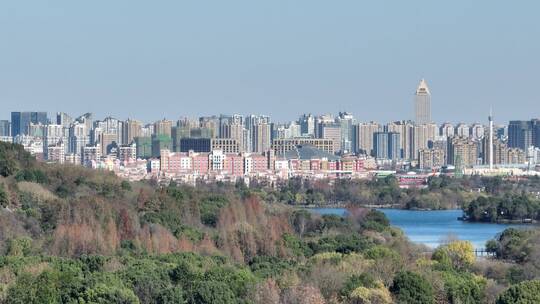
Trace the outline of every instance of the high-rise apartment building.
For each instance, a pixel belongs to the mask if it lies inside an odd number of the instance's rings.
[[[411,151],[410,156],[411,154],[411,159],[417,159],[419,154],[418,153],[419,150],[429,148],[432,144],[437,136],[438,132],[438,128],[436,124],[432,123],[428,123],[426,124],[414,125],[413,139],[413,143],[411,147],[410,146]]]
[[[509,148],[508,150],[508,154],[507,158],[508,160],[508,164],[522,164],[526,163],[526,155],[524,151],[522,149],[518,148]]]
[[[453,137],[455,134],[455,130],[454,126],[450,123],[446,122],[441,125],[439,129],[439,135],[445,137]]]
[[[378,123],[371,121],[372,122],[359,123],[354,126],[355,146],[355,152],[361,154],[372,155],[374,146],[373,143],[373,133],[382,131],[382,126]]]
[[[399,121],[395,122],[389,123],[385,126],[385,132],[392,132],[400,134],[401,145],[402,153],[401,158],[410,160],[417,157],[415,148],[414,147],[414,137],[415,125],[410,121]]]
[[[418,163],[420,169],[438,169],[445,165],[445,160],[444,151],[439,148],[433,148],[429,149],[420,149],[418,153]]]
[[[478,160],[478,142],[468,137],[453,137],[448,140],[447,144],[448,146],[447,151],[448,155],[447,158],[447,162],[455,166],[466,167],[470,167],[476,165]]]
[[[497,165],[502,164],[508,164],[508,149],[507,144],[498,139],[494,138],[492,143],[493,149],[493,153],[490,153],[491,146],[489,136],[485,136],[482,140],[482,156],[483,164],[487,165],[490,164],[490,158],[492,154],[493,160],[493,164]]]
[[[137,137],[141,136],[142,127],[143,125],[141,121],[130,119],[129,119],[124,123],[122,138],[122,142],[126,145],[130,144],[134,141],[135,137]]]
[[[219,117],[215,116],[211,116],[207,117],[200,117],[199,120],[199,126],[202,128],[207,128],[211,130],[212,130],[212,139],[213,137],[217,137],[219,136],[219,132],[220,122]]]
[[[431,113],[431,94],[426,82],[423,78],[419,84],[416,91],[415,96],[415,123],[420,124],[424,124],[432,122]]]
[[[400,134],[396,132],[377,132],[373,134],[374,150],[374,157],[381,159],[388,159],[397,160],[402,158],[402,149],[401,145]]]
[[[471,138],[479,140],[482,139],[484,136],[486,131],[485,126],[479,123],[475,123],[470,127],[469,134]]]
[[[459,123],[455,128],[455,136],[460,137],[469,137],[470,135],[470,126],[467,124],[463,123]]]
[[[173,122],[170,120],[164,119],[154,123],[154,134],[158,136],[163,135],[170,137],[171,137],[172,126]]]
[[[90,138],[88,134],[86,123],[76,122],[70,126],[69,131],[69,135],[68,139],[69,147],[68,151],[73,154],[80,155],[83,153],[83,147],[90,143]]]
[[[269,116],[259,115],[248,115],[245,120],[245,125],[246,131],[248,135],[249,141],[244,143],[247,145],[243,148],[247,151],[261,153],[266,151],[270,149],[272,140],[271,136],[272,134],[272,125]]]

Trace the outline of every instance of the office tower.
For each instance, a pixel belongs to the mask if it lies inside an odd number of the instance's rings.
[[[453,137],[448,140],[447,144],[448,146],[447,151],[448,155],[447,158],[447,162],[455,166],[466,167],[470,167],[477,164],[478,156],[478,142],[473,140],[468,137]]]
[[[455,128],[455,136],[460,137],[470,137],[470,126],[464,123],[459,123]]]
[[[540,120],[535,119],[528,121],[510,121],[508,128],[508,146],[511,148],[519,148],[523,150],[527,150],[531,146],[540,147]]]
[[[187,152],[191,151],[196,152],[211,152],[212,150],[212,139],[210,138],[183,138],[181,139],[180,140],[180,147],[179,152]]]
[[[315,136],[315,118],[310,114],[304,114],[299,118],[298,123],[300,126],[300,132],[302,136]]]
[[[341,126],[341,137],[340,150],[344,153],[349,153],[353,152],[353,145],[354,139],[353,126],[355,122],[353,115],[349,113],[345,112],[339,112],[338,118],[336,119],[337,123]]]
[[[163,135],[170,137],[171,137],[172,125],[173,122],[170,120],[163,119],[154,123],[154,134],[158,136]]]
[[[455,130],[454,126],[450,123],[444,123],[440,126],[439,131],[439,135],[445,137],[453,137],[455,134]]]
[[[6,120],[0,120],[0,136],[5,136],[3,137],[11,136],[10,123],[10,121]]]
[[[400,134],[395,132],[375,132],[373,136],[374,148],[374,157],[381,159],[389,159],[396,160],[402,158],[402,149],[401,145]]]
[[[418,157],[419,162],[418,163],[420,169],[438,169],[445,165],[445,160],[444,151],[439,148],[432,148],[430,149],[420,149]]]
[[[47,114],[46,112],[11,112],[11,132],[13,137],[20,135],[28,135],[29,130],[28,129],[31,123],[44,125],[48,123]]]
[[[425,124],[431,122],[431,94],[426,82],[423,78],[419,84],[416,91],[415,96],[415,123],[420,124]]]
[[[122,132],[122,142],[126,145],[131,144],[134,140],[135,137],[137,137],[141,136],[142,128],[143,125],[141,121],[137,120],[129,119],[125,122]]]
[[[65,128],[69,128],[69,127],[74,120],[73,119],[71,116],[63,112],[57,112],[56,115],[56,123],[57,125],[61,125]]]
[[[382,126],[376,122],[370,121],[372,122],[360,123],[354,126],[354,130],[356,153],[359,153],[368,155],[372,155],[373,151],[373,133],[382,131]]]

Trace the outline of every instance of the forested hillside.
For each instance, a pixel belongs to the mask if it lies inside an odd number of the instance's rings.
[[[519,260],[513,255],[508,256],[506,236],[490,244],[500,259],[480,262],[476,261],[469,242],[452,241],[430,254],[424,248],[411,244],[399,230],[391,227],[381,212],[351,206],[348,217],[319,216],[283,203],[279,193],[304,193],[305,186],[294,187],[294,180],[286,187],[271,191],[265,186],[246,187],[242,184],[201,184],[196,187],[172,184],[163,186],[150,182],[132,183],[119,179],[109,172],[95,171],[73,166],[48,165],[37,162],[18,145],[0,143],[0,303],[301,303],[494,303],[510,303],[517,298],[536,299],[531,291],[539,275],[525,273],[524,266],[539,262],[535,253]],[[537,238],[520,236],[518,249],[534,245]],[[381,181],[377,187],[392,189],[391,181]],[[359,195],[371,188],[357,188]],[[516,269],[511,263],[522,263]]]

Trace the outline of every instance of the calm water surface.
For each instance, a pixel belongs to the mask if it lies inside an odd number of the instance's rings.
[[[392,225],[401,228],[411,241],[424,244],[430,247],[437,247],[442,241],[450,236],[456,237],[461,240],[467,240],[472,242],[476,248],[484,248],[486,241],[493,238],[505,229],[514,225],[501,224],[473,223],[460,221],[456,219],[462,215],[462,210],[428,211],[417,211],[393,209],[380,209],[389,219]],[[340,208],[316,208],[312,211],[322,214],[329,214],[344,215],[347,210]]]

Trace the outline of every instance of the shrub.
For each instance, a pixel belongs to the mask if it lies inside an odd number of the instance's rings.
[[[395,295],[399,303],[418,304],[429,304],[434,303],[434,296],[433,289],[429,282],[422,276],[416,273],[408,271],[401,271],[395,277],[390,291]]]
[[[524,303],[540,303],[540,280],[533,280],[529,281],[525,281],[518,284],[512,286],[500,295],[496,303],[499,304]]]

